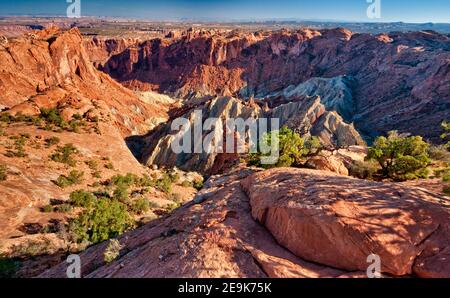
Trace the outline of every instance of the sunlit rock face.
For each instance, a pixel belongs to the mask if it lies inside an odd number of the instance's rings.
[[[65,31],[53,27],[49,29],[40,31],[19,38],[0,47],[0,106],[11,114],[38,115],[40,108],[60,107],[64,116],[69,119],[78,109],[78,113],[83,114],[99,105],[109,110],[111,115],[123,136],[146,133],[151,127],[145,120],[155,117],[167,117],[167,108],[163,105],[157,108],[141,100],[135,93],[119,84],[109,76],[97,70],[91,62],[87,51],[83,44],[83,38],[77,28]]]
[[[170,216],[147,224],[118,238],[127,251],[112,263],[105,264],[103,255],[108,242],[93,246],[80,254],[83,276],[89,278],[116,277],[264,277],[280,278],[345,277],[367,277],[367,257],[373,253],[381,257],[381,274],[392,277],[449,277],[449,207],[439,203],[442,197],[422,189],[390,183],[381,183],[351,178],[328,172],[306,169],[280,168],[266,171],[256,171],[241,168],[224,175],[211,177],[192,202],[177,210]],[[67,263],[63,262],[43,273],[40,277],[66,277]]]
[[[321,97],[304,97],[299,101],[282,104],[272,109],[268,108],[264,109],[255,103],[243,101],[232,97],[217,97],[195,107],[180,116],[186,119],[192,129],[187,133],[192,143],[191,153],[184,152],[175,153],[171,144],[181,142],[176,137],[180,128],[172,128],[173,121],[157,128],[144,138],[146,143],[142,147],[142,161],[147,164],[154,164],[171,167],[176,166],[182,169],[190,169],[210,174],[215,173],[218,167],[217,163],[222,163],[224,156],[230,160],[239,160],[239,154],[227,154],[223,148],[223,153],[207,152],[203,146],[200,152],[194,154],[194,125],[199,122],[203,127],[207,126],[207,119],[215,118],[223,120],[222,125],[226,124],[226,119],[241,119],[245,121],[249,119],[266,119],[268,125],[266,132],[276,129],[270,126],[271,119],[276,119],[279,127],[287,126],[299,133],[304,137],[317,136],[325,147],[332,148],[355,145],[365,145],[363,140],[352,124],[347,124],[336,111],[328,111],[321,101]],[[201,138],[200,142],[204,142],[213,131],[219,131],[221,124],[210,129],[206,128],[201,133]],[[223,146],[226,146],[227,132],[223,131],[215,140],[216,144],[221,138],[225,140]],[[249,133],[249,127],[246,127],[246,137]],[[196,115],[200,112],[202,117]]]
[[[296,31],[288,31],[245,33],[210,31],[189,31],[175,37],[136,42],[121,52],[122,41],[110,46],[112,55],[103,55],[103,59],[98,59],[100,68],[127,86],[144,90],[157,90],[161,92],[172,92],[181,97],[212,95],[232,95],[239,98],[247,98],[253,95],[257,98],[265,98],[277,92],[292,96],[299,95],[320,95],[326,107],[335,109],[347,122],[355,122],[355,127],[369,142],[373,137],[391,130],[398,130],[422,135],[433,140],[438,140],[441,133],[439,125],[448,115],[450,108],[450,44],[448,36],[429,31],[373,35],[353,33],[345,29],[319,30],[300,29]],[[109,46],[99,44],[103,52]]]

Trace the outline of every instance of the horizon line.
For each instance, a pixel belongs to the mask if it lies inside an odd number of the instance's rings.
[[[306,19],[291,17],[281,18],[283,17],[275,18],[249,18],[239,19],[217,18],[216,20],[207,17],[203,18],[195,18],[183,17],[171,19],[156,19],[141,17],[110,16],[90,15],[92,16],[82,16],[78,18],[70,18],[65,15],[47,14],[0,14],[0,18],[28,17],[31,18],[58,18],[77,21],[75,20],[92,18],[136,21],[161,22],[177,22],[181,23],[186,22],[211,23],[242,23],[249,22],[247,23],[270,22],[294,22],[331,23],[342,23],[365,24],[399,24],[422,25],[426,24],[445,25],[450,25],[450,22],[416,22],[394,21],[384,21],[350,20],[328,19]]]

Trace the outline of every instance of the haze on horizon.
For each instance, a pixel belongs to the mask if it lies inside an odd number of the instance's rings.
[[[381,19],[369,19],[366,14],[367,8],[370,4],[365,0],[349,0],[345,1],[331,0],[281,0],[277,1],[263,0],[149,0],[145,1],[133,0],[124,1],[116,0],[81,0],[81,16],[117,17],[156,20],[202,20],[215,21],[272,20],[310,20],[333,21],[362,22],[394,22],[423,23],[431,22],[436,23],[450,23],[450,0],[382,0]],[[20,0],[10,1],[0,0],[0,15],[61,16],[65,15],[68,4],[66,0]]]

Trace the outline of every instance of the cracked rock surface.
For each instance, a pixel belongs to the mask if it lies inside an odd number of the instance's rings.
[[[438,195],[416,188],[386,183],[378,183],[354,179],[325,172],[301,169],[284,168],[259,172],[248,169],[241,169],[222,176],[212,176],[198,196],[203,200],[194,200],[167,217],[156,220],[136,230],[123,235],[119,239],[124,248],[117,260],[109,264],[104,264],[103,255],[107,243],[96,245],[81,254],[83,277],[102,277],[364,277],[367,266],[366,257],[373,252],[381,256],[383,274],[394,276],[414,275],[422,277],[450,277],[449,252],[449,202]],[[68,264],[62,263],[41,275],[41,277],[64,277]]]

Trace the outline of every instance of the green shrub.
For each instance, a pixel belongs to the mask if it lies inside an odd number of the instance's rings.
[[[14,145],[15,151],[8,150],[6,154],[4,155],[11,158],[14,157],[22,158],[28,156],[26,155],[24,145],[25,147],[26,142],[29,138],[29,135],[23,135],[19,136],[14,136],[10,137],[10,139],[15,140]]]
[[[193,183],[187,180],[186,180],[182,182],[181,186],[188,188],[189,187],[193,187]]]
[[[450,173],[450,168],[441,168],[439,169],[434,169],[434,174],[435,178],[440,178]]]
[[[124,176],[120,175],[113,176],[111,179],[111,184],[116,185],[116,186],[123,185],[128,187],[133,185],[139,181],[139,178],[135,175],[131,173],[129,173]]]
[[[80,131],[80,127],[82,127],[86,125],[86,123],[85,121],[71,120],[68,125],[68,129],[67,130],[75,133],[79,133]]]
[[[143,175],[143,177],[139,178],[139,179],[136,185],[139,187],[153,187],[155,186],[155,182],[147,175]]]
[[[450,186],[448,185],[446,185],[442,191],[445,195],[450,196]]]
[[[128,203],[129,199],[129,195],[128,186],[124,184],[118,184],[113,193],[113,198],[123,203]]]
[[[41,111],[40,117],[45,120],[47,124],[51,124],[59,127],[63,127],[67,126],[67,124],[64,120],[60,114],[60,112],[55,108],[48,109],[42,108]]]
[[[83,180],[82,178],[84,175],[84,173],[83,172],[79,172],[75,170],[74,170],[70,172],[68,176],[61,175],[57,180],[55,183],[58,186],[62,188],[70,187],[71,186],[76,184],[80,184]]]
[[[53,137],[45,139],[45,144],[47,148],[52,147],[50,146],[57,145],[60,141],[61,140],[57,137]]]
[[[49,254],[53,251],[53,246],[49,238],[41,240],[28,240],[12,246],[11,250],[14,257],[23,258],[40,256],[44,255]]]
[[[66,176],[61,175],[61,177],[60,175],[56,181],[54,181],[55,184],[61,188],[65,188],[70,186],[72,185],[69,180],[68,180]]]
[[[73,209],[73,207],[69,204],[64,204],[57,206],[55,209],[56,212],[61,213],[68,213],[72,211]]]
[[[97,199],[95,203],[84,211],[76,218],[71,220],[69,224],[69,230],[70,232],[78,243],[88,241],[95,244],[118,236],[129,229],[133,226],[133,221],[127,210],[127,206],[116,200],[102,199]]]
[[[390,132],[387,137],[378,137],[375,141],[372,147],[370,147],[367,158],[377,161],[381,168],[382,175],[398,180],[403,180],[411,178],[418,171],[428,166],[430,162],[427,152],[429,146],[420,136],[406,137],[401,137],[395,132]]]
[[[106,164],[105,163],[105,168],[109,169],[110,170],[114,170],[114,165],[110,162]]]
[[[0,122],[3,122],[9,124],[13,122],[21,122],[34,123],[38,124],[39,123],[39,119],[35,117],[31,116],[27,116],[20,114],[16,115],[15,117],[7,113],[1,113],[0,116]]]
[[[82,120],[83,118],[83,116],[77,113],[78,114],[75,114],[71,117],[75,120]]]
[[[265,134],[262,141],[265,147],[266,147],[279,152],[279,156],[277,160],[275,160],[273,164],[261,164],[261,157],[269,157],[272,152],[264,154],[259,149],[259,153],[249,154],[249,164],[266,168],[283,167],[288,167],[298,165],[300,164],[303,157],[308,155],[309,151],[305,146],[305,141],[301,136],[287,127],[283,127],[281,130],[273,132],[276,139],[272,140],[272,133]],[[315,140],[311,141],[309,146],[316,146]]]
[[[102,190],[100,190],[93,192],[93,195],[98,198],[111,198],[110,193],[110,192],[104,189]]]
[[[7,166],[2,164],[0,164],[0,182],[3,181],[5,181],[7,178]]]
[[[77,190],[79,191],[72,192],[70,196],[69,202],[72,206],[77,207],[86,207],[84,208],[90,207],[95,204],[97,200],[95,196],[91,193],[83,190]]]
[[[85,162],[88,167],[93,171],[97,171],[98,167],[98,164],[96,160],[90,160]]]
[[[46,122],[44,129],[49,130],[53,130],[53,126],[58,127],[58,131],[66,130],[77,133],[79,132],[79,127],[87,125],[86,124],[82,116],[78,114],[73,115],[71,120],[68,122],[65,121],[57,108],[52,108],[50,109],[41,109],[40,118]]]
[[[175,210],[181,207],[181,202],[179,203],[172,203],[166,206],[165,210],[169,213],[171,213]]]
[[[201,180],[198,180],[194,181],[192,186],[197,190],[200,191],[203,187],[203,181]]]
[[[150,208],[150,205],[148,200],[144,198],[140,198],[132,203],[131,207],[131,211],[135,214],[140,215],[144,214],[148,212]]]
[[[445,147],[450,148],[450,141],[448,140],[450,136],[450,122],[446,121],[445,120],[442,124],[442,128],[443,128],[445,132],[441,135],[442,140],[446,141],[446,144],[443,146],[447,146]]]
[[[162,178],[157,180],[155,185],[156,187],[156,188],[165,193],[171,193],[172,189],[172,180],[169,175],[165,173]]]
[[[444,194],[446,195],[450,195],[450,186],[444,186],[443,191]]]
[[[8,123],[8,124],[12,122],[13,122],[14,117],[7,113],[1,113],[0,116],[0,122]]]
[[[114,239],[111,239],[107,247],[104,252],[104,261],[109,264],[110,263],[117,259],[120,255],[120,251],[123,247],[118,240]]]
[[[448,170],[444,173],[442,178],[443,182],[450,182],[450,170],[446,169]]]
[[[54,211],[54,207],[51,205],[47,205],[41,208],[42,213],[43,212],[46,213],[50,213]]]
[[[308,154],[311,155],[316,155],[323,149],[323,145],[318,137],[314,136],[312,136],[305,141],[305,147],[308,151]]]
[[[418,178],[424,179],[428,179],[431,174],[431,170],[427,168],[425,168],[418,170],[415,174],[415,176]]]
[[[83,178],[84,174],[83,172],[79,172],[75,170],[72,170],[67,177],[70,182],[70,183],[75,184],[79,184],[83,181],[82,176]]]
[[[76,161],[75,161],[73,156],[79,152],[73,144],[66,144],[64,147],[58,146],[56,150],[50,157],[53,161],[61,163],[66,164],[72,167],[76,165]]]

